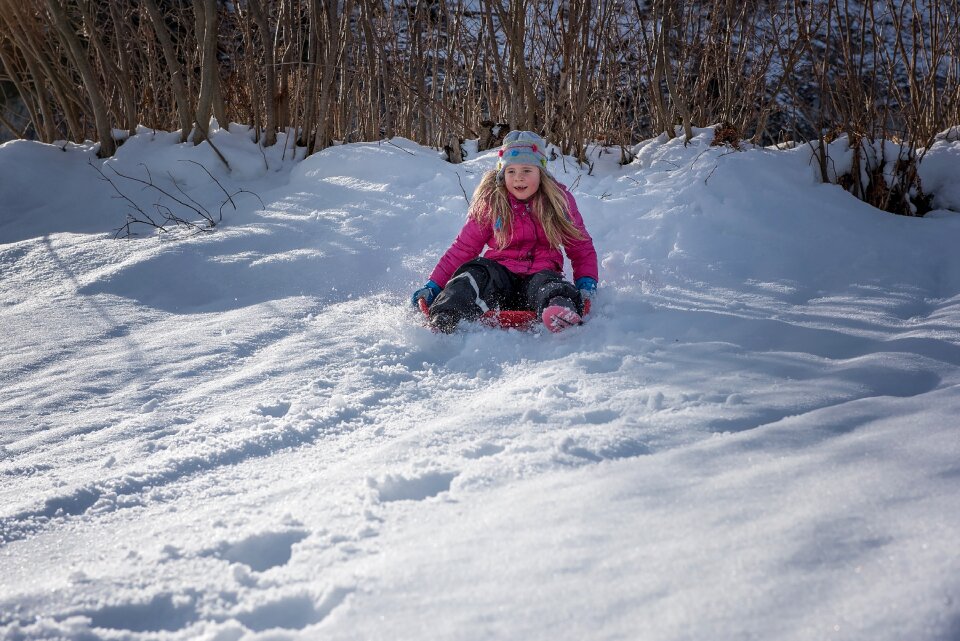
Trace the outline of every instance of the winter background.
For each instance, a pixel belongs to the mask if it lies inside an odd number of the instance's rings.
[[[637,146],[633,164],[618,166],[619,154],[595,147],[589,166],[559,157],[548,168],[575,193],[601,258],[601,290],[585,325],[559,335],[465,326],[449,337],[425,329],[408,301],[462,225],[469,195],[496,155],[470,147],[467,163],[450,165],[439,152],[401,139],[331,147],[308,158],[285,142],[263,150],[246,127],[232,125],[213,133],[230,171],[204,146],[179,145],[177,135],[141,129],[108,160],[97,159],[95,146],[13,141],[0,150],[0,639],[27,639],[273,639],[541,639],[958,641],[960,635],[960,143],[944,138],[928,151],[920,171],[937,209],[922,219],[887,215],[818,180],[809,149],[711,147],[712,129],[699,130],[689,146],[662,137]],[[228,193],[222,222],[212,233],[181,231],[115,240],[128,206],[92,165],[146,211],[179,205],[114,172],[141,177],[218,215]],[[845,154],[840,141],[833,152],[840,173]]]

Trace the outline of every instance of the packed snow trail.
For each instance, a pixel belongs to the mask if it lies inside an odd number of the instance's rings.
[[[61,150],[27,142],[0,146],[0,259],[0,321],[9,334],[0,362],[0,639],[474,639],[509,638],[594,639],[813,638],[953,641],[960,633],[960,568],[953,546],[960,529],[960,447],[955,417],[960,409],[960,220],[948,188],[941,210],[922,220],[881,215],[838,189],[816,183],[806,150],[733,152],[709,147],[711,131],[700,131],[693,142],[654,140],[638,146],[636,163],[622,168],[597,150],[592,172],[566,158],[549,163],[551,171],[572,187],[602,258],[600,294],[586,324],[559,335],[466,327],[449,337],[425,330],[407,300],[460,228],[468,195],[494,156],[474,153],[458,167],[407,141],[339,146],[302,160],[282,145],[260,152],[242,126],[215,132],[235,172],[213,171],[224,187],[256,192],[214,232],[171,240],[112,240],[124,212],[86,162],[105,162],[131,173],[142,162],[209,208],[218,208],[223,192],[182,158],[217,167],[208,148],[176,145],[175,135],[140,132],[109,161],[96,161],[89,146]],[[931,149],[925,186],[956,182],[958,142]]]

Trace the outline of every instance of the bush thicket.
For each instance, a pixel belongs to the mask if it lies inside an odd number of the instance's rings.
[[[25,105],[26,117],[1,109],[0,127],[41,141],[97,139],[101,156],[113,155],[116,128],[133,132],[138,125],[181,132],[183,140],[204,141],[210,121],[250,123],[265,146],[274,144],[280,131],[290,132],[311,153],[335,143],[399,136],[459,152],[459,141],[479,138],[482,148],[497,144],[497,133],[508,127],[538,130],[567,153],[583,159],[588,141],[619,147],[626,162],[631,144],[660,133],[690,136],[693,124],[722,123],[727,140],[808,143],[816,153],[824,179],[840,182],[856,195],[892,212],[917,213],[914,201],[922,193],[914,166],[937,133],[960,122],[960,53],[959,0],[705,0],[697,3],[673,0],[263,0],[0,0],[0,79]],[[845,135],[856,154],[856,169],[840,177],[831,173],[827,142]],[[891,140],[901,145],[895,159],[875,151]],[[884,190],[875,181],[887,175]]]

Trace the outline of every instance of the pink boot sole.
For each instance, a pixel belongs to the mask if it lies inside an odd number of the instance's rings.
[[[552,332],[560,332],[570,327],[582,324],[581,316],[569,308],[557,305],[554,305],[544,308],[542,315],[543,324]]]

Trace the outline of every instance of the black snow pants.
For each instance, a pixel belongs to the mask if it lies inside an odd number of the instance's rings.
[[[463,264],[454,274],[429,308],[431,324],[442,331],[451,333],[460,320],[475,320],[488,310],[494,309],[531,310],[539,317],[545,307],[552,303],[559,303],[576,310],[578,314],[583,314],[583,303],[578,289],[558,272],[545,270],[528,275],[515,274],[497,262],[481,257]]]

